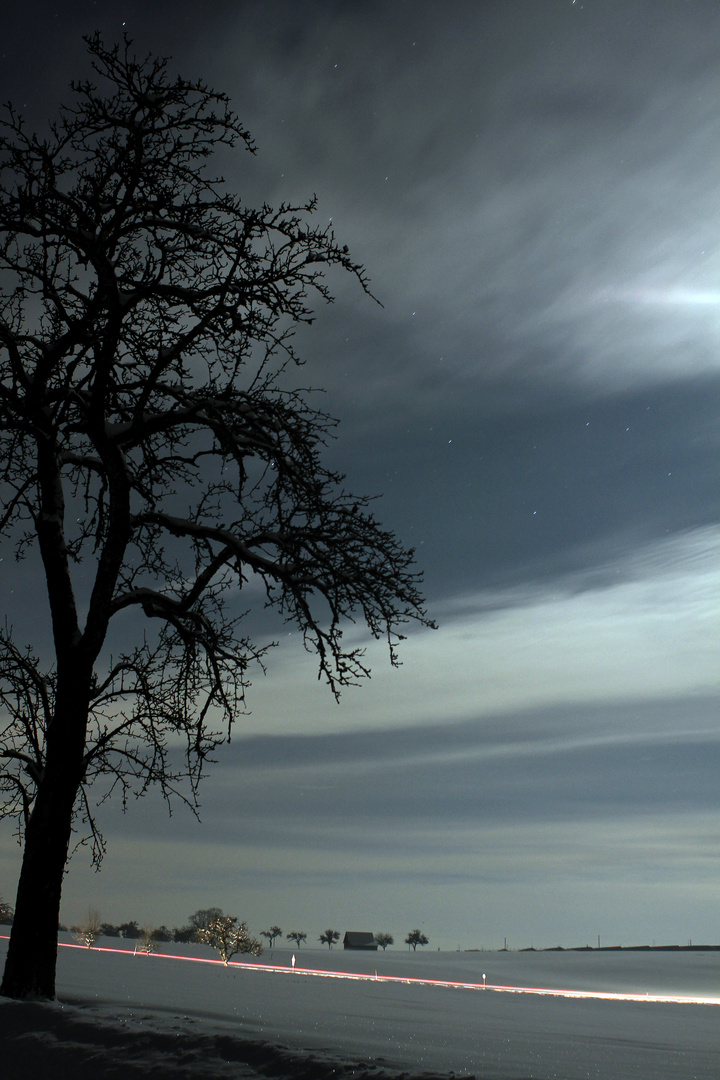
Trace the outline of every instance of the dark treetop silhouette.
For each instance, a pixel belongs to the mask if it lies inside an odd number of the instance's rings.
[[[99,83],[72,83],[73,98],[44,138],[31,133],[10,106],[0,132],[0,536],[23,558],[34,545],[40,556],[49,606],[55,659],[43,662],[43,640],[27,648],[14,641],[9,625],[0,635],[0,754],[3,813],[16,816],[25,847],[2,994],[54,997],[59,897],[74,822],[91,840],[96,861],[104,852],[88,790],[119,792],[123,801],[157,783],[167,800],[176,795],[193,805],[205,763],[242,709],[250,664],[266,652],[241,633],[244,585],[259,585],[265,602],[299,628],[332,692],[368,674],[361,652],[343,647],[342,626],[355,617],[389,645],[391,661],[409,619],[428,625],[411,554],[373,518],[367,498],[350,496],[320,458],[335,423],[290,385],[292,324],[312,321],[309,296],[331,299],[322,274],[333,264],[352,273],[367,293],[367,277],[330,231],[307,223],[314,205],[248,208],[205,170],[205,161],[218,146],[254,149],[224,96],[199,83],[170,78],[165,59],[134,59],[129,42],[107,49],[97,35],[86,40]]]

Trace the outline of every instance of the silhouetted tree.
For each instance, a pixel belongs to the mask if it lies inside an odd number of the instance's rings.
[[[216,147],[255,148],[224,97],[201,82],[169,77],[165,59],[134,59],[130,46],[106,48],[97,35],[87,40],[95,80],[72,83],[73,98],[45,137],[32,134],[10,105],[0,131],[0,535],[21,557],[36,549],[49,605],[54,655],[49,663],[35,649],[18,645],[7,627],[0,636],[0,785],[4,814],[17,817],[25,845],[2,993],[14,997],[54,997],[59,900],[73,826],[86,828],[97,862],[105,851],[89,790],[103,777],[97,798],[117,789],[123,802],[157,784],[167,801],[179,796],[193,807],[205,764],[242,710],[251,665],[267,652],[240,631],[243,587],[260,585],[264,600],[297,628],[333,693],[369,674],[360,650],[343,645],[343,628],[357,617],[388,644],[392,663],[407,622],[427,623],[412,556],[371,514],[368,499],[351,496],[321,459],[334,422],[291,384],[293,324],[312,322],[311,295],[331,299],[323,274],[332,265],[350,272],[367,292],[366,274],[327,229],[309,223],[314,205],[247,208],[204,168]]]
[[[196,939],[197,928],[192,925],[187,925],[183,927],[174,928],[173,933],[173,941],[180,943],[185,943],[194,942]]]
[[[206,909],[200,909],[189,916],[189,922],[194,928],[196,932],[202,929],[206,929],[213,921],[224,916],[223,910],[218,907],[213,907]]]
[[[133,940],[140,938],[142,931],[135,920],[120,925],[118,928],[120,936],[126,939]]]
[[[299,949],[301,943],[307,939],[307,934],[304,932],[294,931],[287,934],[286,937],[289,940],[295,941]]]
[[[375,943],[385,951],[388,946],[394,944],[394,937],[388,933],[379,933],[374,936]]]
[[[334,930],[328,929],[320,935],[318,939],[321,943],[328,944],[329,949],[331,949],[333,944],[337,942],[340,937],[340,933]]]
[[[405,943],[412,947],[415,952],[418,945],[423,946],[429,944],[429,939],[418,929],[413,929],[405,939]]]
[[[12,905],[8,903],[0,896],[0,925],[12,925],[13,917],[13,910]]]
[[[249,953],[256,956],[262,954],[262,947],[258,941],[249,935],[246,923],[239,923],[236,917],[226,916],[222,913],[210,921],[208,925],[197,930],[197,938],[199,942],[208,944],[217,949],[225,966],[233,955],[240,953]]]
[[[278,926],[274,925],[265,931],[261,931],[261,936],[264,936],[268,940],[270,949],[272,948],[276,939],[282,935],[282,929]]]

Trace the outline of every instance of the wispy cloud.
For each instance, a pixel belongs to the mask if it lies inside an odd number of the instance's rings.
[[[254,685],[250,701],[253,713],[241,723],[244,733],[293,733],[382,728],[494,715],[535,707],[703,694],[719,690],[720,607],[719,602],[720,528],[706,527],[633,551],[609,563],[542,583],[534,582],[509,590],[492,590],[451,598],[435,612],[441,629],[412,635],[402,648],[403,667],[390,670],[382,647],[372,643],[367,650],[374,670],[371,682],[360,689],[348,691],[339,707],[328,701],[325,689],[311,680],[311,660],[290,636],[271,660],[272,678]]]
[[[555,19],[527,10],[512,42],[513,65],[499,62],[507,24],[483,6],[467,11],[467,38],[461,43],[452,20],[441,26],[428,10],[413,13],[413,41],[396,27],[380,42],[370,23],[350,13],[330,26],[298,26],[291,62],[256,71],[254,84],[263,149],[260,161],[280,196],[304,187],[320,193],[320,217],[330,218],[370,271],[385,312],[363,309],[354,293],[329,331],[366,376],[352,382],[355,403],[364,392],[376,407],[382,394],[419,408],[464,407],[469,392],[510,380],[548,389],[561,385],[592,395],[720,374],[720,329],[715,302],[720,264],[720,235],[715,220],[718,166],[717,67],[708,34],[690,33],[685,15],[677,20],[621,13],[626,36],[622,45],[601,18]],[[283,87],[284,114],[264,106],[259,89]],[[372,350],[377,337],[397,344],[390,372],[384,350]],[[661,55],[669,73],[661,83],[654,74]],[[665,298],[648,311],[648,296]],[[331,371],[341,393],[344,378]]]

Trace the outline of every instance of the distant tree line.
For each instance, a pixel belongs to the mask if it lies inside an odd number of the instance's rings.
[[[113,924],[101,921],[98,913],[92,907],[83,921],[69,928],[79,942],[90,947],[100,936],[138,941],[138,948],[152,952],[156,944],[173,942],[209,944],[218,949],[225,964],[231,956],[240,953],[258,955],[263,951],[260,942],[250,936],[245,923],[232,916],[228,916],[218,907],[198,910],[188,917],[188,923],[179,927],[141,925],[136,921]],[[268,929],[260,931],[260,937],[265,939],[270,950],[283,936],[283,929],[277,925],[271,925]],[[329,927],[320,934],[317,940],[330,949],[339,942],[342,933]],[[418,929],[413,929],[404,940],[414,952],[418,946],[428,945],[429,939]],[[12,925],[13,908],[0,897],[0,925]],[[374,942],[384,951],[395,943],[393,935],[385,931],[374,934]],[[305,931],[293,930],[285,934],[285,939],[299,948],[307,941],[308,935]],[[68,929],[61,924],[59,930]]]

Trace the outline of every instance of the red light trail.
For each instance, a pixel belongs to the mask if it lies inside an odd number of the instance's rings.
[[[617,1001],[633,1001],[703,1005],[720,1005],[720,997],[714,997],[608,992],[592,990],[513,986],[428,979],[372,973],[360,973],[274,965],[229,961],[227,966],[236,969],[274,974],[293,975],[435,987],[440,988],[551,996],[570,998],[586,998]],[[127,949],[91,946],[91,951],[120,954],[130,957],[143,956],[150,958],[218,965],[222,965],[222,959],[182,956],[157,952],[147,953]],[[58,942],[59,947],[88,950],[86,945]]]

